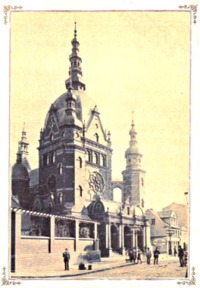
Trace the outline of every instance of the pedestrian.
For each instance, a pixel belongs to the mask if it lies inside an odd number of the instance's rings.
[[[182,247],[180,246],[182,245],[179,245],[178,252],[179,261],[180,263],[180,267],[184,267],[184,251]]]
[[[150,249],[148,247],[146,253],[147,260],[147,264],[150,264],[152,254],[151,253]]]
[[[137,256],[137,252],[135,247],[133,250],[133,259],[134,265],[136,262]]]
[[[138,249],[137,258],[137,263],[140,263],[138,262],[142,263],[141,256],[141,251],[142,250]]]
[[[176,258],[177,252],[176,247],[174,247],[174,255]]]
[[[128,253],[130,261],[131,263],[133,260],[133,249],[130,248],[128,251]]]
[[[70,254],[68,250],[68,249],[67,247],[63,253],[63,257],[65,265],[65,270],[69,270],[69,266]]]
[[[160,252],[156,246],[156,249],[154,251],[154,265],[157,264],[158,264],[158,260]]]

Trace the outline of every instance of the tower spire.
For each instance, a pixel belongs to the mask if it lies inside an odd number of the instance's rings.
[[[73,90],[85,90],[86,88],[82,78],[82,69],[81,67],[82,59],[79,55],[79,42],[77,39],[77,23],[75,20],[74,25],[74,37],[72,41],[71,40],[72,46],[72,53],[69,57],[70,63],[71,64],[69,70],[69,77],[65,82],[65,83],[67,90],[70,85],[70,80]]]
[[[25,128],[25,123],[24,121],[23,126],[21,140],[17,143],[19,143],[18,150],[18,152],[22,154],[23,155],[28,155],[28,149],[29,143],[27,139]]]

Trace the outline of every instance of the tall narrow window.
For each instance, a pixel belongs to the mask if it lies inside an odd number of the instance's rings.
[[[96,132],[95,134],[95,138],[97,143],[99,142],[99,136]]]
[[[127,207],[127,215],[130,215],[130,207]]]
[[[62,193],[59,193],[58,196],[58,203],[61,204],[62,204]]]
[[[92,162],[92,151],[91,150],[87,150],[88,160],[90,162]]]
[[[98,153],[94,153],[95,159],[95,164],[97,164],[98,166],[99,162],[99,157]]]
[[[59,164],[58,167],[58,175],[62,175],[63,170],[62,169],[62,164]]]
[[[79,186],[79,194],[81,198],[83,195],[83,190],[81,186]]]
[[[82,159],[83,158],[79,157],[78,156],[79,168],[82,168]]]
[[[105,155],[101,155],[101,165],[104,167],[106,167],[106,156]]]

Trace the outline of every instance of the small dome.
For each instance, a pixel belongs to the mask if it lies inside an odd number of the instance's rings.
[[[25,166],[21,163],[17,163],[13,166],[12,175],[12,179],[15,180],[27,180],[29,179],[29,175],[27,170]]]
[[[135,216],[140,216],[140,217],[145,215],[144,211],[143,211],[142,207],[141,207],[138,205],[134,205],[130,208],[134,210]]]
[[[125,157],[126,157],[131,154],[138,154],[139,152],[138,147],[136,145],[132,145],[134,146],[131,146],[127,149],[125,153]]]

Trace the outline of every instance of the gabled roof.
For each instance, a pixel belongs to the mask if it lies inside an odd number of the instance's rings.
[[[180,228],[183,227],[188,228],[189,216],[189,210],[187,205],[183,204],[171,203],[173,204],[171,204],[167,206],[162,209],[163,213],[165,211],[172,210],[176,213],[177,217],[177,223]]]
[[[147,219],[150,219],[150,225],[151,223],[151,219],[155,219],[155,225],[151,225],[151,236],[154,237],[161,237],[166,236],[166,228],[165,228],[167,225],[160,217],[159,213],[152,209],[148,209],[145,214]]]

